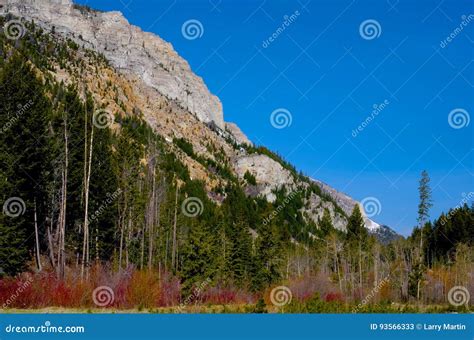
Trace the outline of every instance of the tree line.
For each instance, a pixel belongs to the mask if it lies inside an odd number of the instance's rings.
[[[185,293],[203,281],[231,285],[253,292],[260,292],[273,285],[300,277],[315,279],[322,273],[327,287],[354,301],[360,300],[382,281],[388,281],[382,297],[392,301],[439,301],[442,297],[432,290],[442,272],[456,272],[456,284],[473,285],[468,276],[473,264],[473,243],[474,207],[465,204],[430,222],[429,211],[432,205],[428,173],[422,172],[419,190],[418,224],[410,237],[384,245],[368,234],[360,209],[357,205],[348,219],[346,231],[335,230],[328,210],[316,223],[302,213],[306,199],[313,193],[324,196],[315,184],[303,186],[292,193],[285,186],[275,191],[276,201],[271,203],[260,197],[247,197],[244,187],[255,185],[255,178],[249,173],[241,180],[230,174],[227,163],[201,158],[201,163],[223,175],[224,180],[212,192],[223,197],[220,204],[211,199],[203,182],[190,178],[188,168],[176,157],[179,151],[196,158],[192,145],[184,139],[175,139],[173,148],[147,125],[139,113],[116,114],[99,105],[81,84],[66,85],[55,80],[49,73],[54,62],[67,71],[76,62],[78,46],[70,41],[59,42],[32,25],[27,35],[13,44],[1,34],[0,83],[0,183],[4,214],[0,214],[0,266],[4,275],[14,276],[35,266],[38,271],[53,270],[60,279],[75,274],[82,280],[88,280],[93,266],[108,266],[113,272],[132,267],[141,270],[155,271],[159,276],[166,272],[178,277]],[[88,58],[99,65],[108,65],[100,56],[88,51]]]

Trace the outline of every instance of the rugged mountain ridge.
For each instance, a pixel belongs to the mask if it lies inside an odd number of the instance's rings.
[[[152,128],[164,137],[189,169],[192,177],[204,180],[212,197],[219,201],[218,196],[212,195],[212,189],[226,180],[216,175],[212,167],[204,166],[197,158],[206,158],[229,167],[242,182],[247,172],[255,177],[256,185],[247,185],[246,194],[263,196],[273,203],[275,199],[275,191],[283,186],[290,191],[298,191],[310,186],[311,182],[301,178],[278,160],[254,150],[252,144],[235,124],[224,122],[222,106],[218,98],[211,94],[201,78],[193,73],[188,63],[176,53],[171,45],[154,34],[144,32],[139,28],[132,25],[118,12],[99,12],[75,5],[69,0],[0,0],[1,12],[32,20],[45,29],[72,40],[80,46],[102,53],[117,73],[111,72],[104,81],[112,81],[118,85],[120,105],[111,104],[112,94],[102,94],[95,99],[100,102],[107,102],[111,110],[140,112]],[[326,196],[313,193],[306,198],[304,212],[305,216],[317,223],[322,216],[325,209],[329,211],[335,227],[344,231],[348,215],[357,202],[349,197],[338,192],[322,182],[314,181]],[[173,145],[173,140],[185,138],[192,144],[196,155],[187,154]],[[93,93],[98,91],[93,87],[93,75],[79,75]],[[366,227],[376,235],[380,226],[366,217]],[[58,70],[55,76],[59,79],[72,82],[71,75]]]
[[[349,215],[352,210],[357,203],[360,207],[361,211],[364,215],[364,219],[367,230],[368,229],[369,233],[375,235],[380,241],[384,243],[388,243],[401,237],[399,234],[398,234],[388,226],[380,224],[370,219],[367,215],[363,206],[358,202],[344,193],[340,192],[326,184],[318,180],[314,179],[313,180],[321,189],[333,198],[338,205],[343,209],[345,213]]]
[[[92,49],[104,54],[114,67],[124,73],[139,76],[146,85],[155,89],[167,97],[178,102],[181,106],[197,116],[201,121],[206,122],[214,121],[219,127],[224,128],[222,105],[219,99],[210,93],[202,79],[192,72],[188,63],[176,53],[171,45],[152,33],[143,32],[140,28],[129,24],[121,12],[107,12],[91,11],[83,7],[74,5],[72,0],[1,0],[2,10],[17,16],[29,18],[45,26],[54,27],[56,31],[69,37],[81,46]]]

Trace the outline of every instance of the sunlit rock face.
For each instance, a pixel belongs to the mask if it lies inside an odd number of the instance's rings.
[[[62,33],[68,36],[80,45],[93,49],[103,54],[115,68],[124,73],[129,73],[139,77],[147,86],[157,90],[171,100],[176,100],[180,105],[203,122],[213,122],[221,128],[225,128],[223,116],[222,104],[216,96],[212,95],[200,77],[193,73],[188,63],[176,53],[171,44],[163,40],[155,34],[144,32],[138,27],[129,24],[120,12],[101,12],[74,5],[71,0],[0,0],[3,13],[8,12],[14,15],[31,20],[49,30],[54,28],[55,32]]]
[[[276,200],[275,190],[285,187],[290,198],[292,194],[309,186],[308,181],[295,176],[278,162],[264,154],[256,153],[248,154],[243,145],[254,145],[235,123],[224,123],[222,104],[216,96],[212,95],[201,78],[193,73],[187,61],[180,57],[170,44],[154,34],[145,32],[129,23],[120,12],[101,12],[73,4],[71,0],[0,0],[0,13],[7,13],[33,21],[47,31],[74,40],[79,46],[91,49],[103,54],[113,68],[112,75],[98,74],[81,75],[84,82],[97,83],[100,78],[108,79],[121,90],[120,101],[128,107],[140,112],[153,129],[172,146],[174,138],[185,138],[193,145],[195,153],[216,161],[215,157],[205,145],[211,144],[223,151],[233,173],[245,184],[244,176],[247,171],[255,177],[256,185],[246,185],[246,194],[253,196],[261,196],[272,202]],[[332,201],[323,198],[314,193],[304,198],[304,206],[301,210],[305,218],[313,220],[317,224],[325,210],[329,211],[334,227],[346,231],[347,217],[359,202],[320,181],[313,180]],[[181,153],[180,158],[189,169],[191,177],[204,181],[209,192],[219,183],[219,179],[212,175],[212,170],[207,169],[191,158]],[[370,233],[386,243],[400,236],[387,227],[379,225],[364,215],[365,224]],[[67,72],[58,70],[58,80],[67,80]],[[104,95],[95,88],[95,94],[99,97]]]

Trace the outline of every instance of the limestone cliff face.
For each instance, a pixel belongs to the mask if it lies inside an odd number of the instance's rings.
[[[312,194],[307,201],[307,206],[305,209],[305,213],[316,223],[318,223],[318,220],[323,218],[324,212],[326,208],[329,212],[334,227],[339,230],[344,231],[346,230],[347,218],[336,211],[336,208],[332,202],[324,201],[322,198],[315,194]]]
[[[361,211],[364,217],[365,225],[369,232],[370,233],[375,235],[378,239],[384,243],[387,243],[400,237],[398,234],[389,227],[384,225],[381,225],[366,216],[366,212],[364,211],[364,207],[357,201],[343,193],[338,191],[326,184],[320,181],[312,179],[316,183],[317,183],[320,188],[333,199],[349,217],[355,205],[359,205]]]
[[[248,155],[244,154],[240,154],[234,159],[233,166],[235,171],[241,180],[247,171],[255,177],[257,184],[254,193],[265,196],[268,201],[273,202],[276,198],[273,191],[284,186],[290,192],[289,196],[291,197],[291,192],[295,192],[308,188],[308,183],[295,179],[291,172],[286,169],[279,163],[265,155],[259,154],[254,154]],[[338,212],[333,202],[327,201],[313,193],[310,197],[305,199],[305,207],[302,211],[307,217],[317,223],[320,218],[322,218],[325,208],[329,211],[334,227],[342,231],[346,230],[347,218]],[[346,210],[342,208],[347,215],[350,215],[352,208]],[[366,225],[368,228],[370,223],[368,219]],[[335,200],[338,205],[341,201]],[[348,197],[351,202],[356,202]]]
[[[242,131],[235,123],[226,122],[225,124],[226,130],[230,132],[234,137],[237,143],[242,144],[253,145],[253,144]]]
[[[176,53],[171,45],[152,33],[143,32],[140,28],[129,24],[120,12],[105,12],[91,11],[73,5],[72,0],[0,0],[2,11],[34,21],[47,29],[54,27],[55,31],[63,34],[74,40],[81,46],[93,49],[103,54],[118,71],[136,76],[148,86],[156,90],[165,96],[178,102],[181,107],[196,115],[198,119],[204,122],[214,121],[220,128],[224,129],[224,123],[222,105],[219,99],[211,94],[201,78],[193,73],[188,63]]]
[[[326,184],[320,181],[312,179],[316,183],[317,183],[320,188],[327,194],[332,197],[339,207],[349,216],[351,215],[353,208],[354,210],[355,205],[359,205],[361,211],[364,216],[365,226],[366,224],[367,229],[372,230],[377,229],[380,225],[367,217],[363,207],[361,204],[352,198],[341,192],[340,192]]]
[[[333,197],[336,202],[347,215],[350,215],[354,207],[354,206],[359,203],[353,199],[345,194],[336,190],[328,185],[318,180],[314,179],[312,180],[326,193]]]
[[[39,24],[48,32],[54,29],[55,37],[73,39],[81,47],[102,53],[109,62],[106,66],[97,67],[90,64],[84,69],[78,70],[73,61],[67,66],[76,72],[67,71],[57,65],[54,74],[58,81],[85,86],[99,104],[104,105],[118,116],[140,112],[148,124],[160,135],[164,137],[170,150],[188,167],[191,177],[205,182],[210,198],[218,202],[223,199],[212,191],[217,187],[225,187],[226,179],[218,176],[215,169],[207,167],[180,150],[173,142],[174,138],[184,138],[192,144],[195,152],[198,156],[226,165],[245,186],[244,174],[248,171],[256,178],[256,185],[247,185],[246,193],[254,196],[261,195],[271,202],[275,200],[274,190],[284,186],[289,192],[304,190],[309,186],[310,180],[296,176],[276,160],[244,146],[253,146],[251,142],[235,123],[224,123],[222,106],[218,98],[211,94],[201,78],[194,74],[186,61],[175,52],[170,44],[153,34],[144,32],[139,28],[129,24],[120,12],[99,12],[76,6],[69,0],[0,0],[0,10]],[[327,208],[336,229],[346,230],[347,218],[338,207],[348,216],[358,202],[321,182],[314,181],[332,200],[321,197],[314,193],[304,199],[303,215],[317,223]],[[374,232],[381,230],[378,224],[366,218],[366,227]],[[77,58],[87,59],[87,55],[79,51]],[[107,84],[114,84],[113,89]]]
[[[290,172],[282,167],[279,163],[264,155],[258,154],[253,154],[251,155],[244,155],[237,157],[234,161],[234,168],[238,176],[242,179],[247,171],[253,175],[256,179],[258,193],[265,196],[268,201],[272,202],[275,200],[275,196],[272,192],[272,190],[277,189],[285,185],[287,187],[291,188],[294,183],[293,178]]]

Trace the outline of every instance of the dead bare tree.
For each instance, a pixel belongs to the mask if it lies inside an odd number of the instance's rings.
[[[92,157],[93,149],[94,126],[95,125],[91,124],[91,131],[89,147],[89,155],[88,160],[84,160],[88,163],[87,168],[87,174],[85,174],[84,193],[85,197],[84,204],[84,219],[83,242],[83,247],[81,269],[81,280],[83,280],[84,276],[85,267],[88,267],[89,263],[89,221],[88,217],[89,197],[89,188],[91,172]],[[85,142],[87,145],[87,138]]]
[[[155,163],[153,158],[149,161],[149,166],[151,175],[152,187],[148,204],[147,215],[147,220],[146,218],[148,229],[148,269],[151,270],[153,262],[153,250],[154,230],[156,211],[156,168]]]
[[[176,262],[177,246],[177,209],[178,201],[179,187],[177,182],[176,185],[175,205],[174,214],[173,230],[172,249],[172,268],[175,269]]]
[[[60,278],[64,278],[65,272],[65,236],[66,218],[67,196],[68,167],[68,145],[67,118],[67,114],[65,114],[64,119],[64,156],[65,156],[62,174],[61,202],[60,212],[58,222],[59,237],[58,238],[58,254],[57,273]]]
[[[42,270],[41,258],[40,255],[39,241],[39,237],[37,219],[37,211],[36,198],[34,198],[34,224],[35,232],[36,256],[36,260],[38,272]]]

